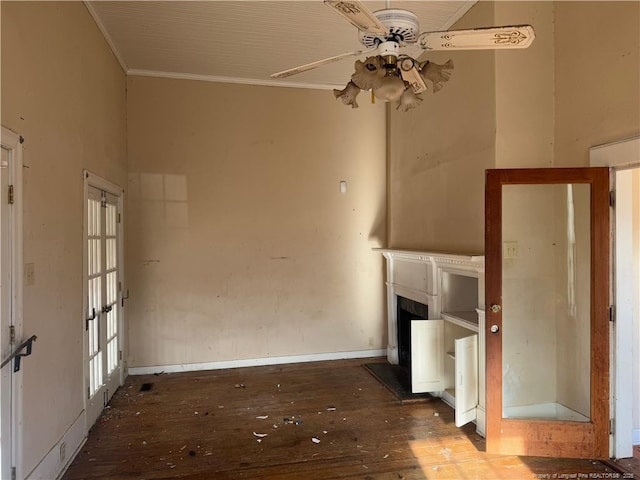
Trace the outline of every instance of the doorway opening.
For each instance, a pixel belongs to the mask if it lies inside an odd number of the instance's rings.
[[[613,349],[612,354],[611,388],[614,393],[611,407],[613,414],[613,426],[612,457],[617,458],[625,458],[633,456],[633,445],[640,445],[640,136],[590,148],[590,166],[604,166],[612,168],[612,188],[614,192],[614,216],[613,235],[614,239],[613,258],[613,282],[614,320],[612,324]]]

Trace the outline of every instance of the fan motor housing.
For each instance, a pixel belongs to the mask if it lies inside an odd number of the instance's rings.
[[[415,43],[419,34],[419,22],[417,16],[413,13],[409,11],[400,9],[383,9],[373,13],[380,22],[388,28],[390,34],[386,36],[380,35],[375,35],[359,31],[359,41],[365,46],[369,48],[374,48],[386,40],[395,41],[402,43]]]

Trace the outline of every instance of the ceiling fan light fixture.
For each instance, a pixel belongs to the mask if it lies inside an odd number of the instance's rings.
[[[340,99],[345,105],[349,105],[353,108],[357,108],[359,107],[356,101],[356,99],[361,90],[360,88],[350,81],[343,90],[334,89],[333,92],[335,97]]]
[[[384,66],[383,67],[384,61],[380,56],[372,56],[366,58],[364,62],[357,60],[354,65],[355,71],[351,78],[351,81],[362,90],[371,90],[386,73]]]
[[[415,93],[411,88],[407,88],[402,94],[398,102],[396,109],[400,111],[405,112],[418,106],[422,101],[421,95]]]
[[[451,71],[455,68],[453,62],[450,58],[444,65],[440,65],[430,61],[427,61],[422,64],[420,68],[420,74],[425,80],[429,80],[432,84],[432,89],[435,94],[437,92],[442,88],[443,84],[448,81],[451,75]]]
[[[379,99],[386,102],[399,100],[405,90],[405,82],[395,72],[389,71],[378,83],[373,89],[373,94]]]

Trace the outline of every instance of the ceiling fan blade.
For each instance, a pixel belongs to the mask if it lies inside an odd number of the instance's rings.
[[[417,45],[426,50],[464,50],[487,49],[502,49],[525,48],[529,47],[535,38],[533,27],[529,25],[519,25],[515,26],[509,26],[435,32],[426,32],[419,35],[417,41]]]
[[[334,9],[345,18],[353,25],[360,30],[366,33],[383,35],[387,35],[389,32],[388,30],[363,3],[358,0],[325,0],[324,3]]]
[[[374,51],[375,49],[358,50],[341,54],[314,62],[293,68],[269,75],[272,78],[284,78],[310,70],[323,65],[339,61],[345,58],[356,56]]]

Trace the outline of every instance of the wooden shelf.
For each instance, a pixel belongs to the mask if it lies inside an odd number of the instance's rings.
[[[472,311],[465,311],[445,312],[443,311],[441,315],[443,319],[452,323],[459,325],[475,332],[478,332],[478,313],[474,310]]]

